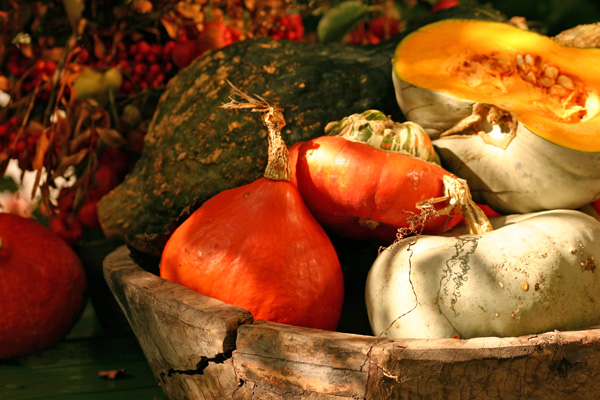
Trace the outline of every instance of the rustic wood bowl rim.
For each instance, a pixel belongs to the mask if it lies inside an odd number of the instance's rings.
[[[250,312],[242,308],[213,299],[193,291],[181,285],[166,280],[142,268],[129,258],[129,262],[123,263],[123,257],[129,257],[126,247],[122,246],[109,255],[104,261],[104,271],[105,275],[113,274],[119,270],[127,273],[121,275],[120,283],[124,283],[138,279],[148,280],[164,285],[171,286],[174,296],[180,293],[184,293],[189,296],[190,292],[199,299],[208,300],[210,312],[214,312],[216,303],[220,309],[248,314],[249,318],[240,325],[253,325],[258,324],[272,327],[272,329],[282,329],[287,330],[292,329],[303,331],[307,334],[319,332],[320,335],[330,335],[338,340],[346,338],[355,340],[357,336],[382,344],[386,342],[394,342],[398,344],[405,344],[415,348],[427,348],[472,349],[498,348],[519,346],[534,347],[555,342],[563,345],[569,343],[575,342],[584,344],[593,341],[600,341],[600,328],[594,327],[587,329],[564,331],[556,330],[542,333],[511,337],[479,337],[467,339],[453,338],[425,339],[415,338],[397,338],[379,337],[368,335],[335,331],[322,331],[317,329],[298,327],[261,320],[254,320]]]

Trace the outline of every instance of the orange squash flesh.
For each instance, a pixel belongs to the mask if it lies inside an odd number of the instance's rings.
[[[533,133],[562,147],[584,152],[600,152],[600,49],[566,47],[548,37],[499,22],[451,19],[437,22],[421,28],[407,36],[397,47],[394,58],[394,71],[398,78],[410,84],[427,89],[447,93],[455,97],[476,102],[491,104],[511,112]]]

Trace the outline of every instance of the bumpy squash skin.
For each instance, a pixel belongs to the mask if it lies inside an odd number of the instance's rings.
[[[516,135],[505,150],[484,142],[480,135],[442,138],[432,141],[444,167],[458,176],[467,180],[474,200],[489,205],[494,209],[504,214],[517,213],[525,213],[562,208],[578,209],[600,198],[600,153],[585,153],[561,147],[535,135],[519,123]]]
[[[366,299],[370,322],[375,335],[384,332],[383,336],[413,338],[449,338],[457,335],[463,338],[487,336],[518,336],[549,331],[583,329],[600,323],[600,277],[596,262],[600,256],[600,222],[589,215],[574,210],[552,210],[538,213],[495,218],[491,220],[495,230],[481,235],[467,234],[459,228],[440,236],[421,236],[408,252],[407,241],[401,242],[394,248],[388,248],[378,256],[367,278]]]
[[[335,250],[329,238],[307,209],[297,190],[291,183],[261,178],[252,183],[220,193],[206,202],[178,227],[169,239],[163,251],[160,266],[161,277],[181,284],[204,295],[247,309],[257,319],[321,329],[335,330],[339,321],[344,295],[342,270]]]
[[[373,240],[388,244],[395,240],[398,229],[409,226],[408,219],[420,213],[416,206],[418,202],[444,196],[443,175],[452,175],[438,165],[410,156],[374,148],[359,142],[354,142],[338,136],[324,136],[296,144],[289,148],[292,173],[292,182],[296,184],[308,207],[319,222],[327,228],[345,237],[364,240]],[[425,222],[424,231],[430,233],[437,233],[445,231],[456,225],[462,218],[457,212],[450,215],[442,215]],[[364,223],[363,218],[380,224],[373,226]],[[417,225],[415,229],[419,230],[422,226]]]
[[[264,129],[252,113],[234,113],[221,109],[220,105],[229,100],[230,88],[228,80],[244,91],[264,97],[282,107],[287,124],[281,134],[288,145],[322,135],[325,124],[354,112],[375,108],[401,119],[390,78],[394,41],[375,47],[355,47],[338,44],[307,44],[261,38],[236,43],[228,47],[201,57],[170,81],[160,101],[146,137],[141,158],[124,182],[98,203],[98,214],[103,231],[110,238],[119,239],[128,236],[133,247],[144,246],[136,235],[170,233],[166,227],[189,205],[199,204],[223,190],[251,182],[261,176],[264,171],[266,156],[265,139],[254,133]]]

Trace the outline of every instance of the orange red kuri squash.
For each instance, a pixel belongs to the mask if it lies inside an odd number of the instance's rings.
[[[4,359],[31,354],[54,345],[66,336],[80,317],[87,299],[86,290],[87,286],[85,273],[80,260],[70,246],[58,236],[35,220],[0,212],[0,359]]]
[[[179,283],[200,293],[249,310],[255,318],[293,325],[332,330],[337,328],[343,301],[343,278],[337,254],[329,238],[306,207],[297,189],[289,180],[289,166],[288,151],[280,135],[280,129],[285,123],[280,110],[264,103],[259,103],[253,98],[245,97],[248,103],[228,102],[231,107],[252,107],[256,111],[262,111],[264,120],[269,129],[269,160],[264,177],[246,185],[224,191],[208,200],[176,229],[163,250],[160,267],[161,277]]]
[[[417,205],[430,199],[443,197],[445,190],[443,176],[454,176],[441,167],[427,134],[416,124],[410,125],[395,123],[376,110],[368,110],[327,126],[325,132],[329,135],[294,144],[290,149],[292,180],[297,186],[305,202],[317,220],[325,227],[343,236],[355,239],[375,240],[389,244],[395,240],[398,229],[408,227],[421,212]],[[446,215],[428,215],[423,226],[426,233],[440,233],[457,225],[462,218],[459,212],[452,212]],[[438,210],[448,205],[440,202],[434,206]]]

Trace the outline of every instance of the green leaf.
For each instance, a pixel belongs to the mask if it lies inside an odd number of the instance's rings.
[[[17,182],[10,176],[4,176],[0,178],[0,192],[4,192],[6,191],[11,192],[15,192],[19,190],[19,186]]]
[[[356,26],[364,18],[369,14],[369,6],[360,1],[355,1],[351,0],[340,3],[333,7],[324,14],[317,27],[317,37],[320,42],[332,42],[339,41]]]

